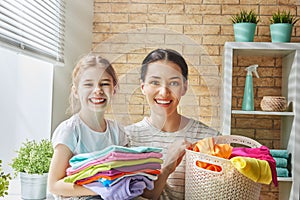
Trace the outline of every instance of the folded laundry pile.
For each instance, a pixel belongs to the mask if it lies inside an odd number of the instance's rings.
[[[289,172],[288,168],[289,162],[289,154],[287,150],[283,149],[271,149],[270,152],[276,162],[276,168],[277,176],[280,177],[289,177]]]
[[[214,138],[205,138],[193,144],[192,149],[194,151],[204,153],[213,156],[215,156],[226,159],[229,159],[235,168],[242,174],[255,182],[266,184],[270,184],[273,180],[274,185],[278,186],[277,176],[276,171],[276,163],[271,154],[269,149],[265,145],[258,148],[237,147],[233,147],[228,144],[215,144]],[[220,166],[199,161],[195,164],[199,167],[209,170],[216,171],[220,172],[222,170]]]
[[[132,148],[113,145],[100,151],[75,155],[70,160],[70,166],[67,170],[67,176],[64,181],[81,185],[93,191],[98,194],[104,199],[131,199],[142,194],[145,189],[152,190],[154,187],[154,182],[160,172],[162,161],[161,159],[162,155],[161,153],[162,149],[153,147],[132,147]]]

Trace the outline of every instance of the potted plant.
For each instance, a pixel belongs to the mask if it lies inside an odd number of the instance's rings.
[[[22,199],[45,199],[47,195],[47,183],[48,173],[52,156],[53,156],[53,149],[52,144],[50,140],[43,139],[39,142],[34,140],[30,141],[29,140],[25,141],[17,152],[18,153],[17,157],[13,159],[11,165],[15,172],[15,173],[19,173],[21,181],[21,193]]]
[[[256,30],[256,26],[260,19],[259,18],[256,13],[252,10],[249,11],[241,10],[238,14],[231,16],[231,20],[233,24],[235,41],[238,42],[253,42],[254,38],[255,30]]]
[[[270,20],[271,25],[270,26],[271,41],[274,42],[290,42],[292,31],[293,26],[299,19],[290,13],[290,11],[286,12],[284,9],[281,13],[278,8],[278,10],[277,12],[272,14],[272,16]]]
[[[7,174],[5,174],[2,170],[2,166],[1,168],[2,162],[2,160],[0,160],[0,197],[3,197],[8,194],[9,181],[10,179],[11,181],[11,177],[9,173]]]

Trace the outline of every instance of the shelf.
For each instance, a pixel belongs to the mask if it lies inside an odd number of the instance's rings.
[[[270,115],[285,116],[294,116],[294,113],[292,112],[274,112],[258,111],[250,111],[236,110],[232,110],[232,114],[237,114],[252,115]]]
[[[221,104],[221,118],[220,122],[221,132],[224,133],[231,134],[232,123],[232,116],[235,115],[245,115],[243,116],[234,116],[233,118],[240,117],[259,118],[267,116],[269,118],[277,118],[276,126],[280,127],[280,132],[278,144],[281,148],[286,149],[292,154],[291,161],[291,173],[294,177],[278,177],[279,187],[279,200],[290,200],[299,199],[300,189],[300,173],[297,167],[300,166],[300,156],[297,155],[300,151],[300,133],[299,135],[300,120],[299,109],[300,101],[299,97],[300,93],[299,87],[300,83],[300,78],[299,74],[300,70],[300,43],[282,43],[260,42],[226,42],[224,46],[222,80],[223,87],[222,96],[223,100]],[[233,80],[234,67],[239,65],[239,61],[245,57],[255,63],[256,57],[270,57],[274,59],[280,58],[282,71],[281,86],[281,94],[279,95],[286,97],[287,101],[292,103],[286,112],[268,112],[259,110],[253,111],[244,111],[239,108],[232,110],[233,105],[232,104],[232,93],[235,92],[233,86],[234,78]],[[251,128],[251,121],[249,121],[249,128]],[[237,120],[234,119],[236,124]]]
[[[278,177],[277,180],[281,182],[292,182],[292,180],[293,182],[292,177]]]
[[[235,55],[257,56],[285,56],[293,52],[297,49],[299,49],[299,43],[278,43],[258,42],[226,42],[225,44],[225,48],[229,48],[233,50]]]

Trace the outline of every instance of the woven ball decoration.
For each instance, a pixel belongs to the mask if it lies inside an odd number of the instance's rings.
[[[264,96],[260,104],[262,110],[264,111],[268,111],[281,112],[286,110],[287,106],[287,102],[285,97],[281,96]]]

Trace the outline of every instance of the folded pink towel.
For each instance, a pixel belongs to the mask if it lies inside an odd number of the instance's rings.
[[[74,174],[83,170],[90,166],[94,166],[100,164],[109,162],[113,161],[122,160],[135,160],[149,158],[161,158],[162,156],[162,154],[158,152],[139,153],[133,153],[115,152],[110,152],[110,153],[104,156],[91,161],[86,163],[75,169],[74,169],[71,167],[68,168],[67,171],[66,170],[68,176]]]

